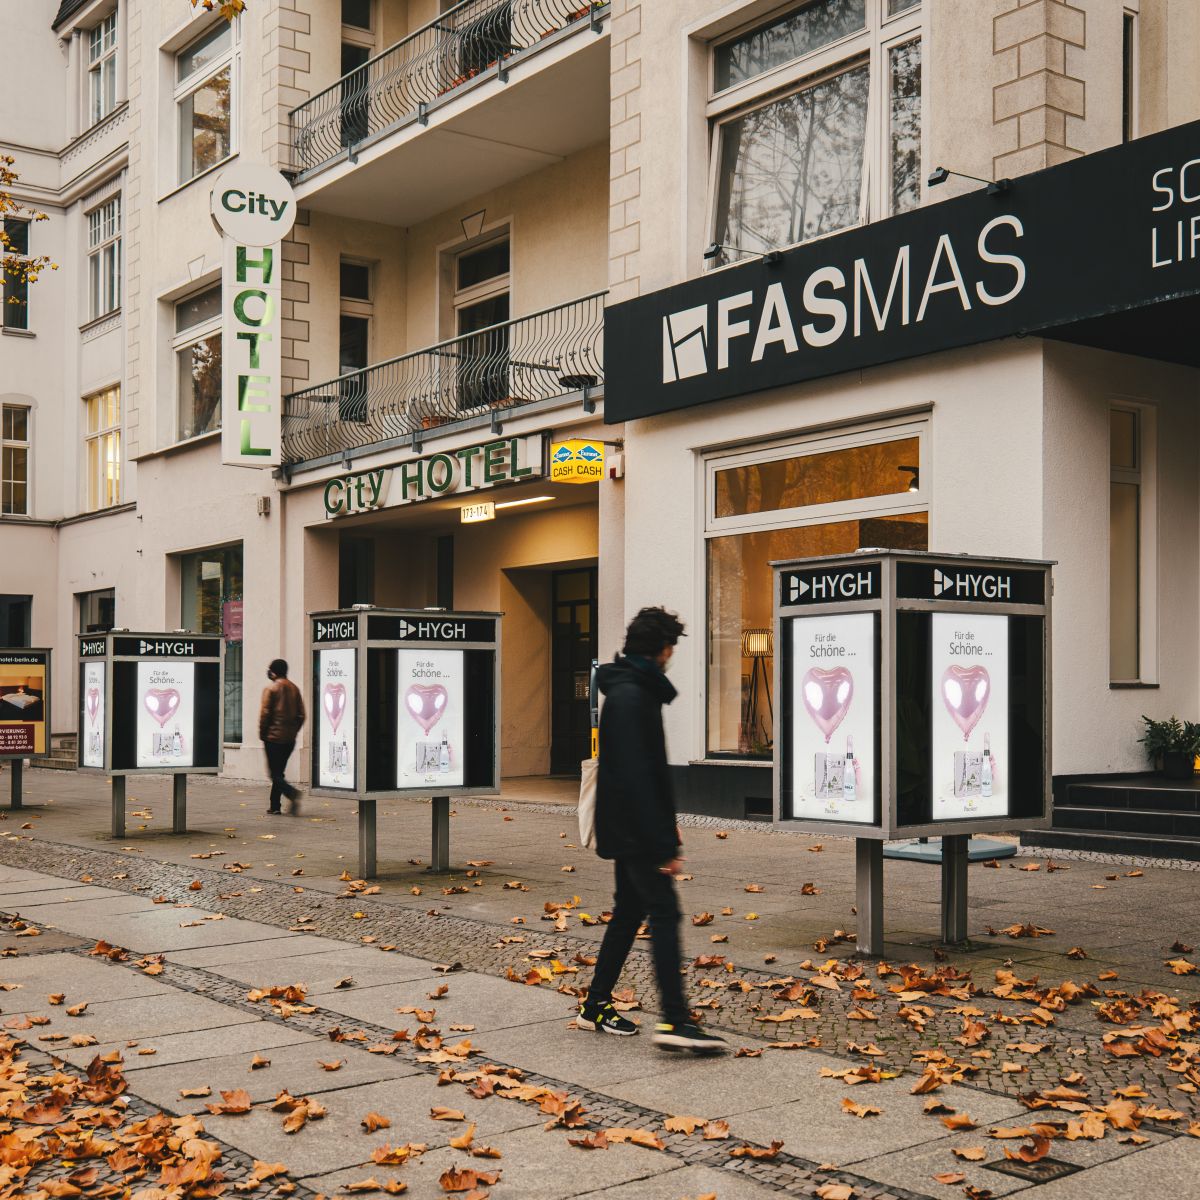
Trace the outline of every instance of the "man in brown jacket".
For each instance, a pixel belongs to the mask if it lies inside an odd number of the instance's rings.
[[[281,815],[280,799],[286,794],[291,804],[291,813],[298,812],[299,790],[287,782],[284,775],[288,760],[294,749],[297,736],[306,718],[305,710],[300,690],[288,679],[288,665],[285,660],[275,659],[270,664],[266,674],[271,683],[263,692],[259,721],[259,735],[264,744],[272,785],[267,815]]]

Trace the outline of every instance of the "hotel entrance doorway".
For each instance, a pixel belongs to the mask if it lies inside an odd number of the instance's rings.
[[[590,721],[588,691],[591,661],[597,656],[596,614],[597,610],[597,569],[593,567],[554,572],[552,576],[551,739],[551,775],[579,774],[581,761],[590,755]]]

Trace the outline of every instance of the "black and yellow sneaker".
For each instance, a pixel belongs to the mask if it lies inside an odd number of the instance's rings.
[[[685,1050],[697,1054],[709,1055],[723,1053],[728,1050],[728,1045],[722,1038],[707,1032],[692,1021],[675,1024],[657,1023],[652,1040],[659,1048],[669,1051]]]
[[[585,1002],[580,1007],[576,1022],[579,1027],[618,1036],[631,1036],[639,1032],[639,1027],[620,1014],[611,1002],[606,1002],[596,1005],[591,1005]]]

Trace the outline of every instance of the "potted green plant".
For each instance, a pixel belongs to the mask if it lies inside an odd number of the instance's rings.
[[[1200,724],[1180,720],[1174,715],[1167,720],[1158,721],[1142,716],[1146,731],[1139,740],[1144,744],[1148,757],[1160,766],[1161,773],[1167,778],[1179,780],[1189,779],[1193,776],[1195,759],[1200,750]]]

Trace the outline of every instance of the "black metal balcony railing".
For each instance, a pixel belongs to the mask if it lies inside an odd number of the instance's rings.
[[[595,27],[609,0],[465,0],[400,42],[377,55],[291,112],[294,169],[301,175],[336,159],[345,149],[402,120],[423,115],[425,107],[488,70],[502,71],[512,56],[573,25],[587,23]]]
[[[603,381],[603,337],[604,292],[458,337],[342,376],[338,379],[286,396],[283,415],[283,460],[291,465],[413,435],[418,432],[489,414],[495,419],[527,404],[594,387]]]

